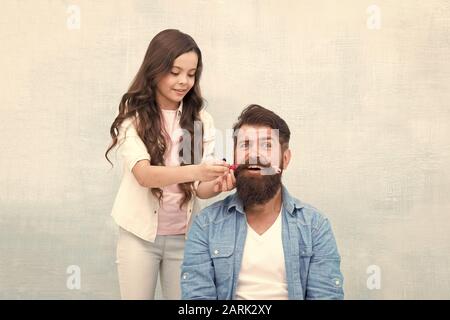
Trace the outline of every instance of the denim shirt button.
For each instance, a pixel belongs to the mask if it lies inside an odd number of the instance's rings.
[[[188,276],[188,273],[184,273],[183,275],[183,279],[186,280]]]
[[[219,250],[215,249],[217,250],[214,250],[214,254],[217,255],[219,254]]]

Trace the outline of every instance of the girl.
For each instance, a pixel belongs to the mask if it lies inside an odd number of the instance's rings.
[[[128,91],[121,99],[118,115],[111,126],[110,132],[113,142],[104,155],[109,162],[108,154],[116,145],[124,163],[122,181],[112,209],[112,215],[119,228],[119,237],[117,247],[117,260],[121,299],[153,299],[159,273],[163,296],[167,299],[180,299],[180,267],[182,262],[185,238],[194,214],[199,210],[196,197],[204,199],[212,197],[223,191],[231,190],[235,184],[234,176],[225,162],[212,162],[214,150],[214,126],[212,117],[202,108],[203,102],[200,91],[199,82],[202,70],[202,58],[200,49],[190,36],[179,31],[170,29],[158,33],[150,43],[143,62]]]

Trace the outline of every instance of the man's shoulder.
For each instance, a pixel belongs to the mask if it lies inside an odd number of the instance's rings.
[[[198,213],[197,217],[199,224],[203,227],[213,223],[216,224],[221,223],[231,217],[230,210],[236,203],[236,194],[231,194],[221,200],[212,203],[204,208]],[[302,201],[297,198],[290,196],[294,206],[298,223],[309,226],[314,229],[318,228],[324,221],[328,220],[327,216],[323,212],[323,211],[308,203]]]
[[[198,213],[197,218],[200,225],[204,226],[208,225],[212,223],[219,223],[230,216],[229,211],[230,206],[235,197],[234,194],[228,196],[221,200],[212,203],[204,208]]]
[[[326,220],[329,218],[323,213],[323,211],[308,203],[301,201],[293,196],[292,198],[294,202],[297,212],[297,218],[300,224],[311,226],[312,228],[316,228]]]

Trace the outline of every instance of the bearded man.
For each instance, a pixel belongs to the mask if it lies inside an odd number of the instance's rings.
[[[290,130],[285,121],[273,112],[258,105],[250,105],[242,112],[233,128],[234,132],[234,166],[230,168],[233,178],[231,183],[236,186],[236,192],[222,200],[214,203],[201,211],[194,220],[187,238],[181,275],[182,299],[237,300],[315,299],[344,299],[343,278],[340,268],[340,256],[329,220],[315,208],[290,195],[287,189],[282,183],[282,176],[291,159],[291,152],[289,148]]]

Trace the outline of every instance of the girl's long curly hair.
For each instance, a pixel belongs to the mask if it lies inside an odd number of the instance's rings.
[[[194,151],[203,154],[202,143],[203,139],[191,139],[194,135],[194,123],[202,123],[199,114],[203,104],[199,83],[202,71],[202,56],[199,48],[191,36],[174,29],[169,29],[160,32],[150,42],[142,64],[129,89],[122,97],[119,106],[119,113],[111,125],[110,132],[113,141],[105,153],[106,160],[112,164],[108,157],[109,152],[117,145],[120,126],[125,119],[138,115],[138,121],[136,121],[136,130],[146,147],[151,159],[151,165],[164,166],[164,157],[167,147],[167,143],[161,121],[159,107],[156,102],[155,96],[157,84],[162,77],[169,73],[176,58],[181,55],[188,52],[195,52],[198,57],[198,62],[193,86],[183,99],[183,108],[180,120],[180,127],[190,134],[188,138],[185,133],[181,139],[190,138],[190,155],[183,154],[183,148],[179,150],[181,165],[186,165],[199,162],[199,157],[194,157]],[[180,208],[193,197],[193,182],[179,184],[180,189],[184,192],[184,197],[181,203]],[[162,188],[151,188],[151,192],[161,201],[163,194]],[[203,138],[203,127],[201,131]]]

